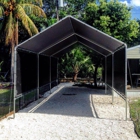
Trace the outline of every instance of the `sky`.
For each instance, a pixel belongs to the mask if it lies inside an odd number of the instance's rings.
[[[118,0],[123,3],[124,3],[128,6],[132,6],[133,8],[131,11],[132,15],[132,19],[140,19],[140,0]]]

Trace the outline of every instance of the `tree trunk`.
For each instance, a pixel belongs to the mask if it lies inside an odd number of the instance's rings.
[[[13,84],[14,80],[14,61],[15,53],[14,50],[16,45],[17,47],[18,43],[18,19],[16,19],[15,28],[13,36],[13,41],[11,43],[11,81]]]
[[[78,73],[75,73],[73,79],[74,82],[78,81],[77,80]]]
[[[11,49],[11,81],[13,84],[14,80],[14,44],[12,42]]]
[[[94,86],[97,87],[97,74],[98,66],[95,67],[94,76]]]
[[[97,89],[97,71],[99,66],[101,62],[101,58],[100,57],[96,65],[95,66],[94,79],[94,85]]]

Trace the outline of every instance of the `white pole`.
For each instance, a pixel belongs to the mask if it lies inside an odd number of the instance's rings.
[[[105,94],[107,94],[107,57],[105,57]]]
[[[126,103],[126,122],[127,120],[127,105],[128,107],[127,98],[127,52],[126,48],[127,50],[127,45],[125,43],[125,89]]]
[[[14,53],[15,53],[14,58],[14,93],[13,106],[13,120],[15,117],[15,113],[16,109],[15,105],[16,107],[16,102],[17,88],[17,48],[15,48]]]
[[[114,53],[112,53],[112,86],[114,89]],[[114,90],[112,88],[112,104],[114,104]]]
[[[51,56],[50,58],[50,94],[51,92]]]
[[[59,6],[60,7],[64,7],[64,3],[63,0],[58,0]]]
[[[39,54],[37,54],[37,99],[39,99]]]
[[[59,81],[58,72],[58,57],[57,60],[57,87],[58,85],[58,79]]]

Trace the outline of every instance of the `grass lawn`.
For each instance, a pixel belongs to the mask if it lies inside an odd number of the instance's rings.
[[[1,102],[1,98],[8,97],[6,98],[10,97],[11,90],[9,89],[0,89],[0,100]]]
[[[135,99],[130,102],[130,114],[135,126],[135,130],[138,136],[140,137],[140,98],[136,99]]]
[[[2,117],[7,114],[10,113],[8,112],[13,110],[12,109],[12,105],[10,109],[11,110],[9,110],[10,98],[11,96],[11,102],[13,102],[12,97],[13,99],[13,95],[11,95],[11,90],[9,89],[0,89],[0,117]]]

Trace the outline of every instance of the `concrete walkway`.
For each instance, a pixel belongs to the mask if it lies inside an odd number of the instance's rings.
[[[68,85],[59,85],[58,89],[62,88],[61,90],[51,95],[46,98],[36,101],[26,108],[16,113],[16,118],[8,120],[6,119],[0,122],[0,140],[60,140],[138,140],[138,138],[134,132],[134,126],[132,121],[124,121],[125,117],[125,102],[120,98],[116,97],[113,106],[111,102],[112,97],[109,95],[105,95],[103,90],[89,89],[91,88],[71,86],[70,84]],[[63,89],[62,86],[66,86]]]

